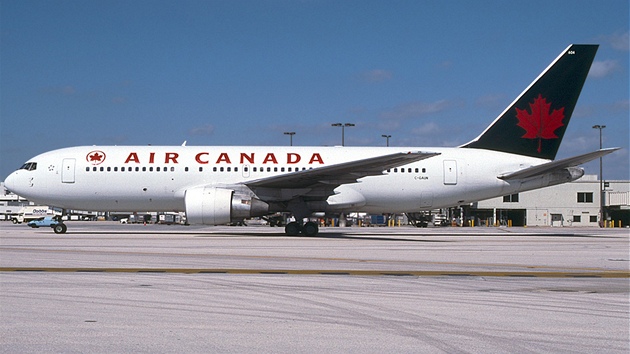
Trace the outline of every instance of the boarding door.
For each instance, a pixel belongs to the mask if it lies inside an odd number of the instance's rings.
[[[445,160],[443,161],[444,171],[444,184],[447,185],[456,185],[457,183],[457,162],[454,160]]]
[[[63,159],[61,175],[62,183],[75,183],[75,168],[76,160],[72,158],[65,158],[67,159]]]
[[[250,176],[250,165],[246,164],[242,165],[242,176],[245,178],[249,178]]]

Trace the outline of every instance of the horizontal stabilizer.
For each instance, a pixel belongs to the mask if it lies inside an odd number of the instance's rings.
[[[608,148],[564,159],[554,161],[534,166],[521,170],[504,174],[497,176],[500,179],[504,180],[523,179],[546,174],[554,171],[576,166],[606,155],[620,149],[621,148]]]

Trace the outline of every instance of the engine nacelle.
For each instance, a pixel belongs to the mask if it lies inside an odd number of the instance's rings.
[[[268,204],[250,195],[237,193],[233,190],[213,187],[198,187],[187,190],[185,194],[185,202],[187,219],[189,224],[198,224],[215,225],[226,224],[234,220],[240,220],[249,217],[267,215],[269,208]]]

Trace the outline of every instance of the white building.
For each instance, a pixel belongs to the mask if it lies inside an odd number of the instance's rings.
[[[474,203],[468,214],[477,217],[482,223],[488,219],[492,224],[496,220],[505,222],[510,219],[513,226],[598,226],[600,209],[600,183],[596,175],[587,175],[574,182],[487,200]],[[604,205],[607,220],[614,222],[616,228],[620,221],[625,228],[630,222],[630,181],[605,181]]]

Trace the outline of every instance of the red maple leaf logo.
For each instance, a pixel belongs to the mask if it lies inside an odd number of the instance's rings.
[[[95,154],[89,156],[90,161],[101,161],[102,157],[103,156],[97,153],[93,153]]]
[[[564,107],[558,109],[550,110],[551,103],[547,103],[546,99],[540,93],[533,103],[529,103],[531,114],[526,110],[516,109],[517,113],[516,117],[520,123],[516,124],[527,131],[522,137],[528,139],[538,139],[538,147],[537,151],[541,153],[541,143],[542,139],[554,139],[558,138],[554,131],[565,124],[561,123],[564,118]]]
[[[97,165],[101,163],[105,160],[105,153],[99,150],[95,150],[97,151],[92,151],[87,154],[86,156],[86,160],[90,163],[94,165]]]

